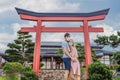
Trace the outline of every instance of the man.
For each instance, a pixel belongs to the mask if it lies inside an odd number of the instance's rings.
[[[69,46],[68,42],[70,41],[70,34],[69,33],[65,33],[65,36],[64,34],[65,41],[63,42],[62,43],[63,57],[63,61],[65,65],[65,71],[64,80],[68,80],[70,70],[71,66],[71,60],[74,61],[75,61],[75,59],[71,57],[69,53],[70,51],[69,50]]]

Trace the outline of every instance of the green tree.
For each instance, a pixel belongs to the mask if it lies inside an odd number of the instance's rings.
[[[57,53],[56,51],[56,56],[58,56],[56,62],[56,64],[60,64],[62,62],[62,58],[61,58],[63,53],[62,49],[58,49]]]
[[[113,54],[113,58],[117,63],[118,64],[120,65],[120,51],[118,52],[117,52]]]
[[[79,44],[76,44],[76,50],[77,48],[79,58],[78,58],[81,65],[81,62],[84,62],[85,61],[84,48],[81,44],[77,43]]]
[[[57,56],[62,57],[63,50],[62,49],[58,49],[56,53]]]
[[[95,62],[99,60],[97,59],[95,50],[91,49],[92,53],[92,58],[93,62]]]
[[[112,80],[112,72],[109,68],[109,67],[102,63],[98,62],[96,62],[92,63],[90,66],[89,64],[88,71],[90,80]]]
[[[104,46],[109,45],[114,48],[118,47],[120,43],[120,32],[117,32],[117,35],[113,35],[115,34],[108,36],[98,36],[96,37],[98,38],[93,41],[99,45],[103,45]]]
[[[28,34],[30,33],[26,32],[22,32],[18,31],[17,33],[17,37],[18,36],[16,40],[15,39],[13,43],[8,43],[8,45],[6,45],[10,48],[8,49],[4,52],[8,54],[8,61],[13,62],[19,62],[23,63],[25,60],[32,61],[34,48],[34,44],[30,38],[33,36]]]
[[[78,52],[79,57],[79,61],[82,62],[86,59],[85,58],[84,46],[82,46],[82,45],[78,43],[77,45],[76,43],[76,47]],[[93,61],[97,61],[96,54],[96,52],[91,48],[92,57]]]

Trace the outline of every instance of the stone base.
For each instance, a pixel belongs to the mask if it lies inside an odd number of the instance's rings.
[[[41,70],[40,75],[40,76],[39,80],[64,80],[64,76],[65,70]],[[69,80],[71,80],[70,78]]]
[[[40,72],[40,76],[39,80],[64,80],[64,76],[65,70],[41,70]],[[80,74],[81,80],[86,80],[85,75],[85,71],[86,73],[85,69],[82,69],[81,72],[81,76]],[[70,79],[67,80],[74,80],[72,79],[68,78]]]

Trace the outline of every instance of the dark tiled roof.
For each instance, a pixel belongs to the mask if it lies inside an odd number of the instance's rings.
[[[51,49],[41,49],[41,54],[50,53],[55,53],[59,50],[57,49],[53,49],[55,48]]]
[[[95,50],[97,58],[98,57],[105,55],[113,55],[115,53],[113,52],[112,52],[104,50],[100,49],[102,50]],[[56,56],[55,53],[57,52],[57,48],[56,50],[51,50],[53,49],[50,50],[46,51],[48,50],[44,51],[41,51],[41,55],[46,56]]]
[[[7,54],[1,53],[0,52],[0,57],[1,55],[3,59],[4,58],[6,60],[8,60],[8,58]]]
[[[107,55],[113,55],[115,53],[113,52],[112,52],[104,50],[100,49],[102,50],[95,50],[96,52],[96,56],[100,56]]]
[[[50,53],[52,54],[41,54],[41,56],[46,57],[50,57],[51,56],[56,57],[60,57],[56,54]],[[62,54],[61,53],[61,55],[62,55]]]
[[[61,48],[61,43],[63,42],[41,42],[41,47],[54,47]],[[103,47],[104,46],[100,46],[95,44],[91,44],[92,49],[93,48],[97,48],[102,49]],[[84,43],[79,42],[75,42],[75,44],[81,43],[79,44],[84,45]]]
[[[109,10],[110,9],[106,9],[94,12],[86,13],[39,13],[26,10],[18,8],[16,8],[16,9],[19,15],[20,14],[24,14],[33,16],[42,17],[54,17],[52,16],[57,17],[88,17],[92,16],[103,15],[103,14],[107,15]]]
[[[41,47],[61,47],[61,42],[41,42]]]
[[[6,54],[2,53],[0,53],[0,56],[8,56]]]

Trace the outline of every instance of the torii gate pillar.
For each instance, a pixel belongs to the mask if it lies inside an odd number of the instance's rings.
[[[21,29],[21,32],[36,32],[36,36],[34,52],[33,66],[33,70],[35,71],[38,76],[40,71],[39,68],[40,70],[40,54],[41,46],[40,48],[41,44],[40,46],[41,40],[41,33],[44,32],[83,32],[84,34],[84,41],[85,57],[86,65],[87,69],[88,67],[92,62],[91,48],[90,45],[89,32],[103,32],[103,28],[93,28],[93,27],[88,25],[89,20],[90,21],[103,20],[107,14],[109,10],[110,9],[107,9],[99,11],[88,13],[38,13],[34,12],[21,9],[17,8],[16,9],[21,18],[22,19],[26,20],[37,21],[37,26],[31,27],[25,27]],[[79,21],[83,22],[83,26],[77,27],[79,28],[73,27],[69,27],[71,28],[66,27],[62,28],[64,27],[57,27],[59,28],[53,27],[48,27],[42,26],[42,22],[44,22],[45,21],[52,21],[50,22],[59,21],[63,21],[67,22],[67,21],[71,22],[75,21],[73,22],[81,22]],[[86,78],[88,78],[88,71],[86,70],[87,71]]]

